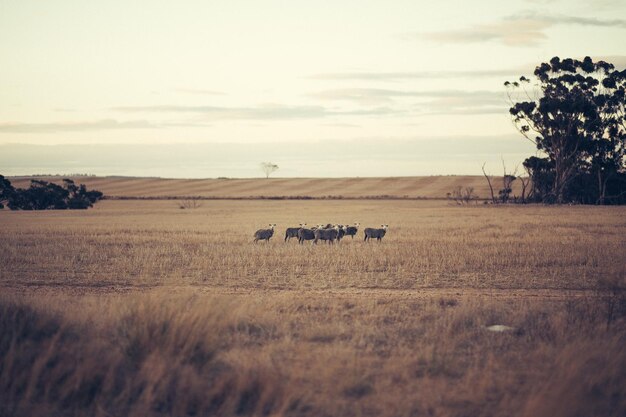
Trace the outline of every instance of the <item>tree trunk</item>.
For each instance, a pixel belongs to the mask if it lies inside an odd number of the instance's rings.
[[[613,173],[612,171],[608,173],[603,177],[602,172],[599,168],[598,173],[598,197],[597,204],[602,205],[606,204],[606,194],[607,184]]]
[[[490,179],[486,173],[484,168],[485,166],[485,164],[483,164],[482,169],[484,175],[488,183],[490,189],[491,199],[493,204],[496,204],[496,202],[493,190],[492,184]]]
[[[603,205],[604,203],[604,193],[603,188],[602,174],[601,169],[598,169],[598,194],[597,205]]]

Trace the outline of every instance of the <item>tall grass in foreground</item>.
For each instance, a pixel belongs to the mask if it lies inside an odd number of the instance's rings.
[[[190,293],[174,295],[165,292],[103,298],[0,298],[0,416],[254,416],[420,416],[622,416],[626,414],[626,306],[622,298],[612,305],[602,298],[587,297],[565,301],[497,301],[487,298],[449,298],[395,299],[387,297],[337,299],[272,295],[226,297],[200,296]],[[503,333],[489,332],[487,326],[504,323],[514,329]],[[610,304],[612,320],[607,324]]]
[[[218,358],[219,353],[228,349],[229,339],[251,330],[238,321],[238,314],[229,314],[229,303],[214,298],[205,306],[195,303],[192,310],[187,299],[178,303],[138,298],[130,307],[119,304],[93,314],[81,322],[68,319],[57,311],[3,300],[0,310],[0,350],[2,361],[0,368],[0,397],[5,399],[0,409],[2,415],[34,416],[55,415],[138,415],[215,415],[258,414],[281,407],[276,372],[261,363],[248,366],[234,366]]]

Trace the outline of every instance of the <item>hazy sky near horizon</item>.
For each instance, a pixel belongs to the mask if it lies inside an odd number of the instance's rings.
[[[199,1],[156,1],[0,0],[0,154],[0,173],[22,174],[46,172],[207,177],[260,175],[255,161],[271,160],[279,164],[278,176],[356,176],[448,174],[478,174],[484,161],[499,173],[501,155],[512,167],[535,150],[516,133],[508,115],[504,81],[530,74],[536,65],[554,56],[602,58],[626,68],[626,0],[412,1]],[[201,164],[195,169],[199,152],[207,152],[207,160],[214,160],[213,147],[229,164]],[[163,153],[148,151],[156,145],[179,158],[174,166],[165,164]],[[103,158],[96,167],[87,152],[101,152]],[[59,149],[84,149],[65,158]],[[44,167],[41,155],[50,155]]]

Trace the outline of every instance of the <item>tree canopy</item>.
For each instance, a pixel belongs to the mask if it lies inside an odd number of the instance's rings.
[[[619,71],[610,63],[602,61],[595,62],[588,56],[582,60],[554,57],[547,63],[543,63],[536,67],[533,80],[522,75],[517,82],[505,82],[511,103],[510,114],[517,129],[538,148],[538,156],[529,157],[523,164],[532,178],[533,196],[539,201],[560,203],[571,202],[605,204],[626,204],[626,97],[626,70]]]
[[[35,210],[58,209],[87,209],[103,197],[103,193],[95,190],[88,190],[84,184],[76,185],[74,181],[69,179],[63,179],[63,186],[45,181],[33,179],[29,188],[25,189],[14,188],[10,181],[0,174],[0,208],[4,208],[5,205],[12,210]]]
[[[278,165],[271,162],[262,162],[260,165],[262,170],[266,176],[266,178],[269,178],[270,174],[271,174],[280,168],[279,167]]]

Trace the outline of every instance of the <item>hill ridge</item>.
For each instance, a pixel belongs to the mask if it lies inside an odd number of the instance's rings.
[[[105,176],[69,176],[77,182],[86,184],[88,188],[100,190],[109,198],[116,199],[140,198],[145,199],[167,199],[192,198],[215,199],[262,199],[266,198],[299,199],[341,198],[350,199],[372,199],[377,198],[400,199],[443,199],[457,187],[472,187],[479,198],[486,198],[490,196],[488,185],[483,176],[436,176],[390,177],[298,178],[233,178],[211,179],[181,179],[146,177]],[[60,182],[65,176],[22,176],[8,178],[17,187],[27,187],[31,179],[40,179],[53,182]],[[501,183],[501,177],[492,176],[495,191],[499,190]],[[514,193],[519,193],[518,189],[514,187]]]

